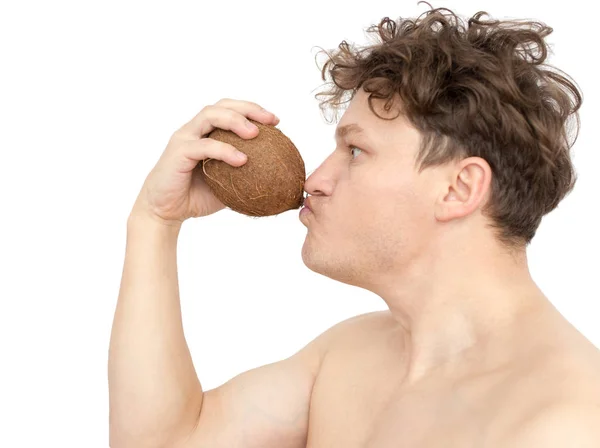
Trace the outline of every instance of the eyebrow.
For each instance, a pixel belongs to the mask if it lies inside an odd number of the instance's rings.
[[[344,125],[337,128],[334,136],[334,140],[340,139],[350,134],[361,134],[365,133],[364,129],[356,123],[349,123],[351,124]]]

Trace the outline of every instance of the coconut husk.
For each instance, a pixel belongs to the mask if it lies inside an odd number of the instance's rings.
[[[276,215],[288,210],[301,208],[304,199],[305,165],[300,153],[290,139],[274,126],[261,123],[250,119],[259,129],[258,135],[251,139],[243,139],[233,132],[219,128],[214,129],[207,137],[230,144],[247,155],[247,163],[236,168],[223,161],[207,158],[198,165],[204,179],[216,197],[226,206],[239,213],[255,217]]]

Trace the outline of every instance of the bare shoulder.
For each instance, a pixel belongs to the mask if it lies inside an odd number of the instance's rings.
[[[383,310],[370,312],[354,316],[344,320],[331,327],[327,332],[327,350],[343,349],[346,345],[355,348],[368,344],[376,343],[380,341],[381,336],[388,335],[392,332],[397,331],[398,327],[389,310]]]
[[[395,322],[389,310],[379,310],[353,316],[338,323],[333,328],[345,329],[350,331],[364,329],[371,329],[373,326],[378,327],[383,324],[386,327],[394,325]]]
[[[566,406],[570,409],[574,406],[581,406],[586,409],[595,407],[600,411],[600,350],[577,331],[563,331],[557,329],[558,335],[553,338],[549,336],[547,345],[539,349],[537,356],[532,354],[530,363],[524,365],[523,374],[523,382],[531,384],[533,390],[539,390],[539,396],[543,397],[545,402],[555,406]]]
[[[575,446],[579,448],[594,448],[600,446],[600,403],[575,403],[563,402],[545,406],[518,425],[513,432],[509,433],[500,446],[510,446],[516,448],[560,448],[570,446]]]
[[[549,448],[569,446],[586,447],[600,447],[600,350],[583,337],[570,337],[566,336],[558,345],[550,344],[547,350],[532,358],[532,362],[525,366],[512,386],[521,398],[512,402],[512,412],[514,419],[509,431],[503,431],[506,436],[499,446],[524,447],[532,448],[541,447]],[[523,406],[526,401],[528,405]]]
[[[355,332],[356,331],[371,330],[375,328],[387,329],[396,326],[395,322],[389,310],[381,310],[379,311],[374,311],[365,313],[351,317],[337,324],[336,327],[343,331]]]
[[[537,371],[541,378],[547,375],[557,393],[568,401],[574,399],[585,405],[590,404],[600,407],[600,350],[580,333],[574,330],[560,334],[559,341],[555,344],[550,344],[548,350],[539,358],[539,362],[533,364],[533,372]]]

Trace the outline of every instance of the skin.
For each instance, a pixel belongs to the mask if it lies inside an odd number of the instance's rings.
[[[414,163],[421,135],[402,115],[391,121],[380,120],[368,108],[367,93],[359,89],[337,127],[358,123],[366,132],[349,134],[337,142],[336,149],[306,181],[311,212],[300,217],[308,229],[301,256],[307,268],[336,280],[372,291],[383,299],[390,310],[369,315],[352,326],[323,361],[311,403],[317,409],[311,417],[308,446],[396,446],[401,439],[404,447],[462,446],[600,446],[600,355],[597,349],[559,314],[530,276],[525,249],[507,252],[491,233],[480,210],[489,196],[492,172],[486,161],[474,156],[419,172]],[[344,393],[351,384],[358,392],[363,407],[353,406]],[[398,109],[384,111],[382,100],[372,100],[380,116],[396,117]]]

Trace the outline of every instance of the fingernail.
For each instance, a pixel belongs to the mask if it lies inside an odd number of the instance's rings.
[[[261,111],[267,114],[269,114],[273,116],[276,121],[280,121],[278,117],[273,113],[263,108],[262,110],[261,108]]]
[[[257,129],[256,125],[255,125],[249,121],[247,120],[245,124],[248,129],[252,130]]]
[[[246,155],[243,153],[238,151],[235,155],[236,155],[236,157],[240,160],[244,160],[246,159]]]

